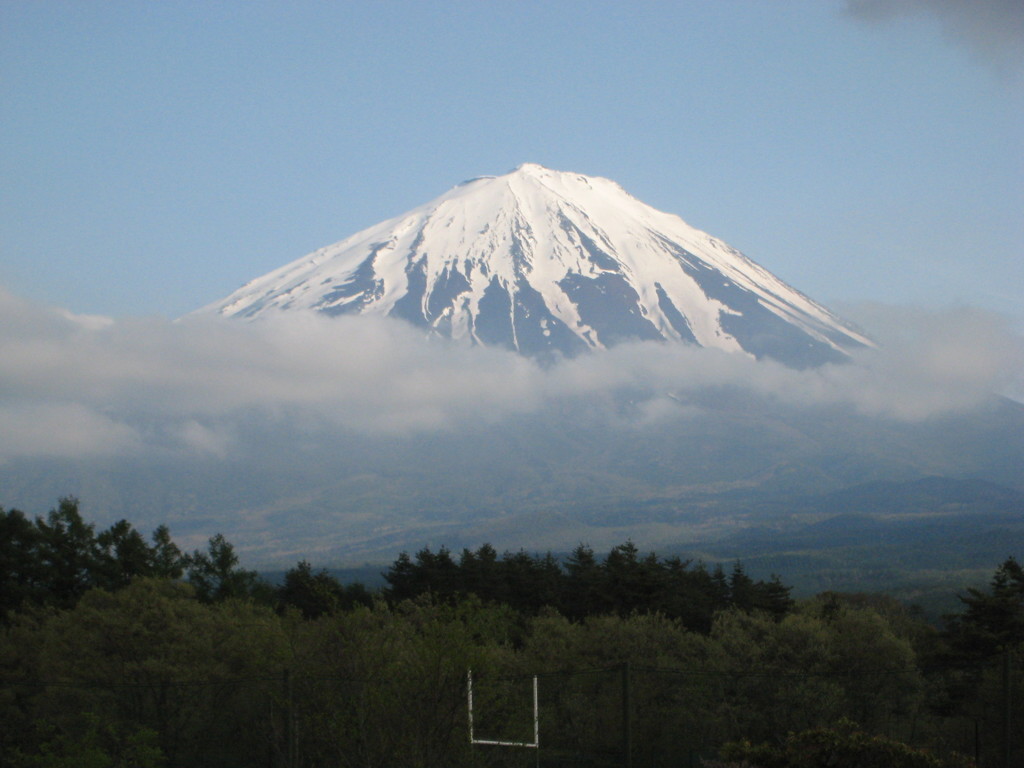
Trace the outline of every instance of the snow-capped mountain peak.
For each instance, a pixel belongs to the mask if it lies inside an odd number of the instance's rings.
[[[442,335],[486,345],[502,345],[529,355],[573,354],[630,340],[668,340],[770,357],[800,367],[844,358],[850,349],[871,343],[856,330],[723,242],[637,200],[612,181],[525,163],[505,175],[480,177],[461,183],[427,204],[369,228],[260,277],[205,310],[242,318],[298,309],[332,315],[375,313],[398,317]]]

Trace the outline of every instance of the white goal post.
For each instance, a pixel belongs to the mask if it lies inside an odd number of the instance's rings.
[[[471,744],[478,745],[488,745],[539,749],[539,715],[538,678],[535,674],[532,679],[533,711],[533,742],[511,741],[481,739],[475,738],[474,726],[473,676],[472,670],[467,670],[467,679],[469,738]]]

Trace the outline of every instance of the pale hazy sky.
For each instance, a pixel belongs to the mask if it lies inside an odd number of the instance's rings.
[[[635,196],[729,242],[800,290],[835,308],[867,301],[941,308],[968,306],[993,309],[1024,322],[1024,8],[1020,0],[693,0],[671,3],[577,2],[14,2],[0,1],[0,286],[32,302],[101,315],[177,317],[225,295],[251,278],[426,201],[468,177],[502,173],[526,161],[614,179]]]

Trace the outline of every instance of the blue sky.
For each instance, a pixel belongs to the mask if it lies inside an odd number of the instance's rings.
[[[17,2],[0,0],[0,286],[30,301],[94,315],[177,317],[227,294],[251,278],[428,200],[467,177],[505,172],[525,161],[614,179],[635,196],[723,239],[814,298],[838,309],[863,302],[994,309],[1024,325],[1024,8],[1018,0],[696,0],[673,3],[569,2]]]
[[[813,410],[837,407],[873,418],[918,422],[989,407],[993,391],[1024,401],[1024,6],[1021,0],[765,0],[414,2],[0,0],[0,479],[0,505],[41,512],[60,494],[119,499],[131,509],[171,509],[164,487],[202,498],[206,464],[246,483],[254,456],[309,456],[337,434],[395,439],[534,419],[579,405],[611,430],[684,429],[718,388]],[[225,296],[252,278],[432,199],[466,178],[509,171],[524,162],[614,179],[638,198],[728,242],[803,292],[859,323],[880,344],[845,365],[802,370],[686,346],[630,344],[544,368],[509,351],[423,343],[419,333],[389,319],[287,316],[262,324],[203,317],[171,321]],[[183,473],[123,477],[126,458]],[[364,466],[326,450],[341,477]]]

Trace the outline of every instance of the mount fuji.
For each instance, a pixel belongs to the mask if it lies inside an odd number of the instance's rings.
[[[727,244],[637,200],[612,181],[525,163],[506,175],[468,180],[424,205],[348,237],[256,279],[200,312],[251,319],[280,312],[311,311],[325,315],[376,314],[400,318],[436,334],[481,345],[505,347],[542,360],[639,340],[686,343],[774,359],[798,369],[846,359],[852,350],[873,344],[867,337]]]

